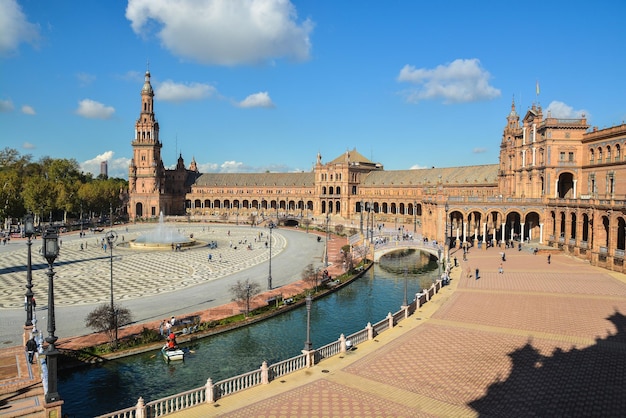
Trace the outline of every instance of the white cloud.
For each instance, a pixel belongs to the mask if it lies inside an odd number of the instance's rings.
[[[21,109],[22,113],[30,115],[35,115],[36,113],[33,107],[28,105],[23,105]]]
[[[238,105],[243,108],[260,107],[267,108],[271,108],[275,107],[275,106],[267,92],[261,92],[253,94],[248,96],[242,101]]]
[[[416,164],[412,166],[411,165],[410,170],[414,170],[423,169],[430,168],[426,166],[422,166],[418,164]]]
[[[296,7],[287,0],[179,0],[175,2],[167,0],[129,0],[126,12],[126,18],[131,21],[131,26],[135,33],[145,37],[155,28],[163,46],[175,55],[185,57],[206,64],[228,65],[251,64],[270,62],[275,58],[285,57],[297,60],[305,60],[309,58],[311,46],[309,37],[314,25],[309,18],[298,24]]]
[[[574,119],[581,118],[584,116],[589,120],[589,115],[587,111],[583,110],[575,110],[570,106],[562,102],[558,101],[552,101],[547,108],[545,115],[549,112],[551,117],[555,118],[568,119]]]
[[[76,113],[81,116],[86,118],[97,119],[108,119],[112,117],[116,110],[112,107],[106,106],[101,103],[89,99],[85,99],[80,101]]]
[[[198,163],[197,165],[200,173],[254,173],[277,172],[301,172],[304,170],[298,169],[294,169],[281,164],[277,164],[263,167],[254,167],[238,161],[230,160],[231,161],[226,161],[220,164],[216,163]]]
[[[475,147],[477,148],[473,148],[472,152],[475,154],[486,153],[488,151],[487,148],[479,147]]]
[[[87,86],[91,84],[96,80],[96,76],[91,74],[81,72],[76,74],[76,78],[77,78],[81,87],[83,87]]]
[[[124,157],[120,158],[114,158],[114,151],[107,151],[89,160],[85,161],[80,164],[81,170],[86,173],[91,173],[96,178],[100,173],[100,163],[103,161],[107,161],[108,178],[128,178],[128,168],[130,163],[130,159]]]
[[[14,106],[13,102],[9,99],[5,100],[1,100],[0,98],[0,112],[11,112],[14,110]]]
[[[34,149],[37,147],[33,144],[28,142],[24,142],[22,145],[22,148],[27,149]]]
[[[35,24],[28,22],[27,19],[16,0],[2,0],[0,3],[0,55],[5,55],[16,51],[18,47],[21,43],[29,43],[35,46],[39,38],[39,26]]]
[[[398,82],[405,82],[417,85],[404,93],[408,102],[415,103],[424,100],[443,98],[444,103],[458,103],[492,99],[500,96],[500,90],[489,85],[490,74],[481,67],[478,59],[458,59],[447,65],[440,65],[433,69],[422,68],[418,69],[410,65],[405,65],[401,70],[397,78]]]
[[[231,161],[226,161],[220,165],[219,172],[226,173],[238,173],[243,172],[242,169],[245,165],[241,162]]]
[[[219,165],[215,163],[204,163],[202,164],[197,164],[198,169],[200,173],[218,172]]]
[[[215,93],[216,89],[212,86],[207,84],[195,83],[184,84],[180,83],[176,83],[170,80],[166,80],[157,87],[155,91],[155,97],[160,100],[166,101],[179,102],[190,100],[200,100],[209,97]]]

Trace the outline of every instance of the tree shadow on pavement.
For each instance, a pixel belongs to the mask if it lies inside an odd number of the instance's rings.
[[[508,354],[512,361],[511,373],[506,380],[493,382],[488,388],[486,395],[467,404],[482,416],[553,417],[625,416],[626,406],[626,317],[616,310],[612,315],[606,318],[615,325],[617,332],[603,339],[597,338],[595,344],[583,349],[574,348],[568,352],[558,349],[548,356],[541,355],[539,350],[532,346],[532,341]]]

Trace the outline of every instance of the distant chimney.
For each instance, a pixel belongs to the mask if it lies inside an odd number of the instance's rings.
[[[108,178],[108,166],[107,161],[102,161],[100,164],[100,175],[106,178]]]

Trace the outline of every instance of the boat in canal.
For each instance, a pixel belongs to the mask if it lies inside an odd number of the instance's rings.
[[[185,354],[183,350],[179,348],[172,349],[168,349],[167,346],[163,346],[161,350],[162,355],[164,359],[168,362],[173,361],[179,361],[184,360],[184,354]]]

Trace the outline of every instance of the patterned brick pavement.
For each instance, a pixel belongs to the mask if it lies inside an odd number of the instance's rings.
[[[116,247],[113,252],[113,264],[116,300],[125,300],[172,292],[222,277],[265,262],[269,259],[269,248],[264,245],[268,235],[265,228],[213,226],[207,227],[201,226],[189,227],[181,232],[186,234],[193,233],[195,239],[206,242],[214,241],[218,243],[218,248],[211,251],[214,262],[208,263],[207,258],[208,249],[193,249],[176,252],[167,250],[152,252],[148,258],[145,251]],[[66,240],[61,247],[60,257],[55,261],[55,276],[61,280],[63,285],[55,286],[55,306],[95,304],[109,301],[110,252],[102,249],[99,242],[105,234],[98,234],[79,239]],[[0,308],[22,308],[26,259],[25,246],[14,246],[12,251],[4,252],[0,266],[2,278],[2,287],[0,291]],[[39,280],[48,266],[38,253],[42,240],[34,240],[32,248],[33,272],[37,294],[47,295],[47,280]],[[276,256],[285,248],[286,240],[277,230],[273,235],[272,255]],[[140,233],[134,227],[129,233],[120,228],[118,233],[120,241],[123,233],[126,241],[136,238]],[[251,251],[245,248],[247,244],[253,245]],[[40,305],[45,301],[39,300]],[[258,235],[264,233],[263,238]],[[185,280],[171,280],[180,278]]]
[[[356,351],[327,359],[310,369],[289,375],[276,382],[221,399],[216,404],[194,408],[176,416],[280,417],[323,416],[361,417],[430,416],[454,417],[487,416],[554,417],[623,416],[626,409],[626,286],[625,276],[592,267],[579,260],[556,254],[548,265],[545,255],[534,255],[529,251],[508,251],[503,274],[498,273],[500,259],[499,250],[471,251],[467,264],[480,269],[480,279],[462,277],[462,265],[453,272],[453,285],[446,288],[419,312],[394,328],[358,346]]]

